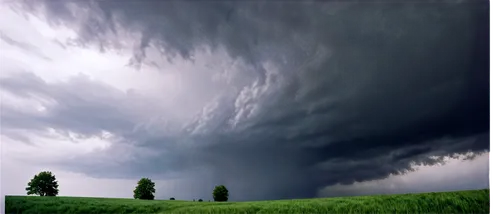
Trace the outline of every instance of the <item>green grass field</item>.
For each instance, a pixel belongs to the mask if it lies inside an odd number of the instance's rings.
[[[489,213],[489,189],[481,190],[412,194],[348,197],[269,201],[247,202],[203,202],[159,200],[149,201],[129,199],[95,198],[71,197],[45,197],[23,196],[6,196],[6,213],[79,213],[83,214],[100,213],[218,213],[238,214],[243,213]]]

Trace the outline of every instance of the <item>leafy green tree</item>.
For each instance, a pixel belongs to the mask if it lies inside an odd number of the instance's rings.
[[[171,197],[170,200],[175,200],[175,198],[173,197]]]
[[[134,198],[137,199],[150,200],[154,200],[155,187],[155,183],[150,180],[152,179],[147,178],[143,178],[138,181],[138,184],[134,191]]]
[[[203,200],[201,199],[199,199],[198,202],[203,202]]]
[[[214,201],[227,201],[229,196],[229,192],[227,188],[223,185],[218,185],[220,186],[216,186],[213,191],[213,197]]]
[[[28,184],[28,187],[26,187],[27,194],[29,195],[50,196],[54,196],[58,195],[59,190],[58,189],[59,186],[57,181],[55,177],[51,172],[47,171],[43,171],[33,177]]]

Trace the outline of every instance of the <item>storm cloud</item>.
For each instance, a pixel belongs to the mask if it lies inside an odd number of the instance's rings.
[[[48,128],[70,138],[85,138],[108,135],[112,142],[111,147],[91,153],[68,158],[56,164],[69,170],[107,178],[132,178],[148,176],[158,179],[185,179],[185,186],[202,186],[199,191],[209,191],[214,185],[225,184],[231,190],[231,200],[245,200],[314,197],[320,189],[328,186],[381,179],[413,170],[415,164],[431,165],[442,162],[443,157],[471,152],[477,154],[489,150],[489,3],[485,1],[412,1],[400,2],[374,1],[289,1],[236,2],[222,1],[27,1],[13,6],[45,18],[52,25],[75,29],[79,37],[71,43],[86,47],[96,46],[103,52],[133,48],[129,64],[138,68],[154,65],[162,75],[177,74],[176,86],[160,92],[165,95],[155,97],[133,90],[123,91],[80,74],[64,82],[47,82],[28,70],[0,78],[0,88],[5,95],[26,99],[37,99],[44,104],[43,111],[29,111],[10,103],[2,102],[2,134],[22,141],[21,130],[44,135]],[[178,71],[162,66],[180,61],[195,68],[190,71]]]

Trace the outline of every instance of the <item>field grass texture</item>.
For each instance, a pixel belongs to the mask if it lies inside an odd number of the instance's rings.
[[[5,213],[44,213],[57,214],[61,213],[82,214],[109,213],[211,213],[223,214],[258,213],[357,213],[461,213],[489,213],[489,189],[479,190],[448,192],[389,195],[346,197],[285,200],[244,202],[198,202],[186,201],[152,200],[153,201],[130,199],[96,198],[74,197],[46,197],[24,196],[6,196],[5,207]]]

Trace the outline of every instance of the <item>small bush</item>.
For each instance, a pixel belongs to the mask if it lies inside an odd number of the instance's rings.
[[[175,200],[175,198],[171,197],[170,200]]]

